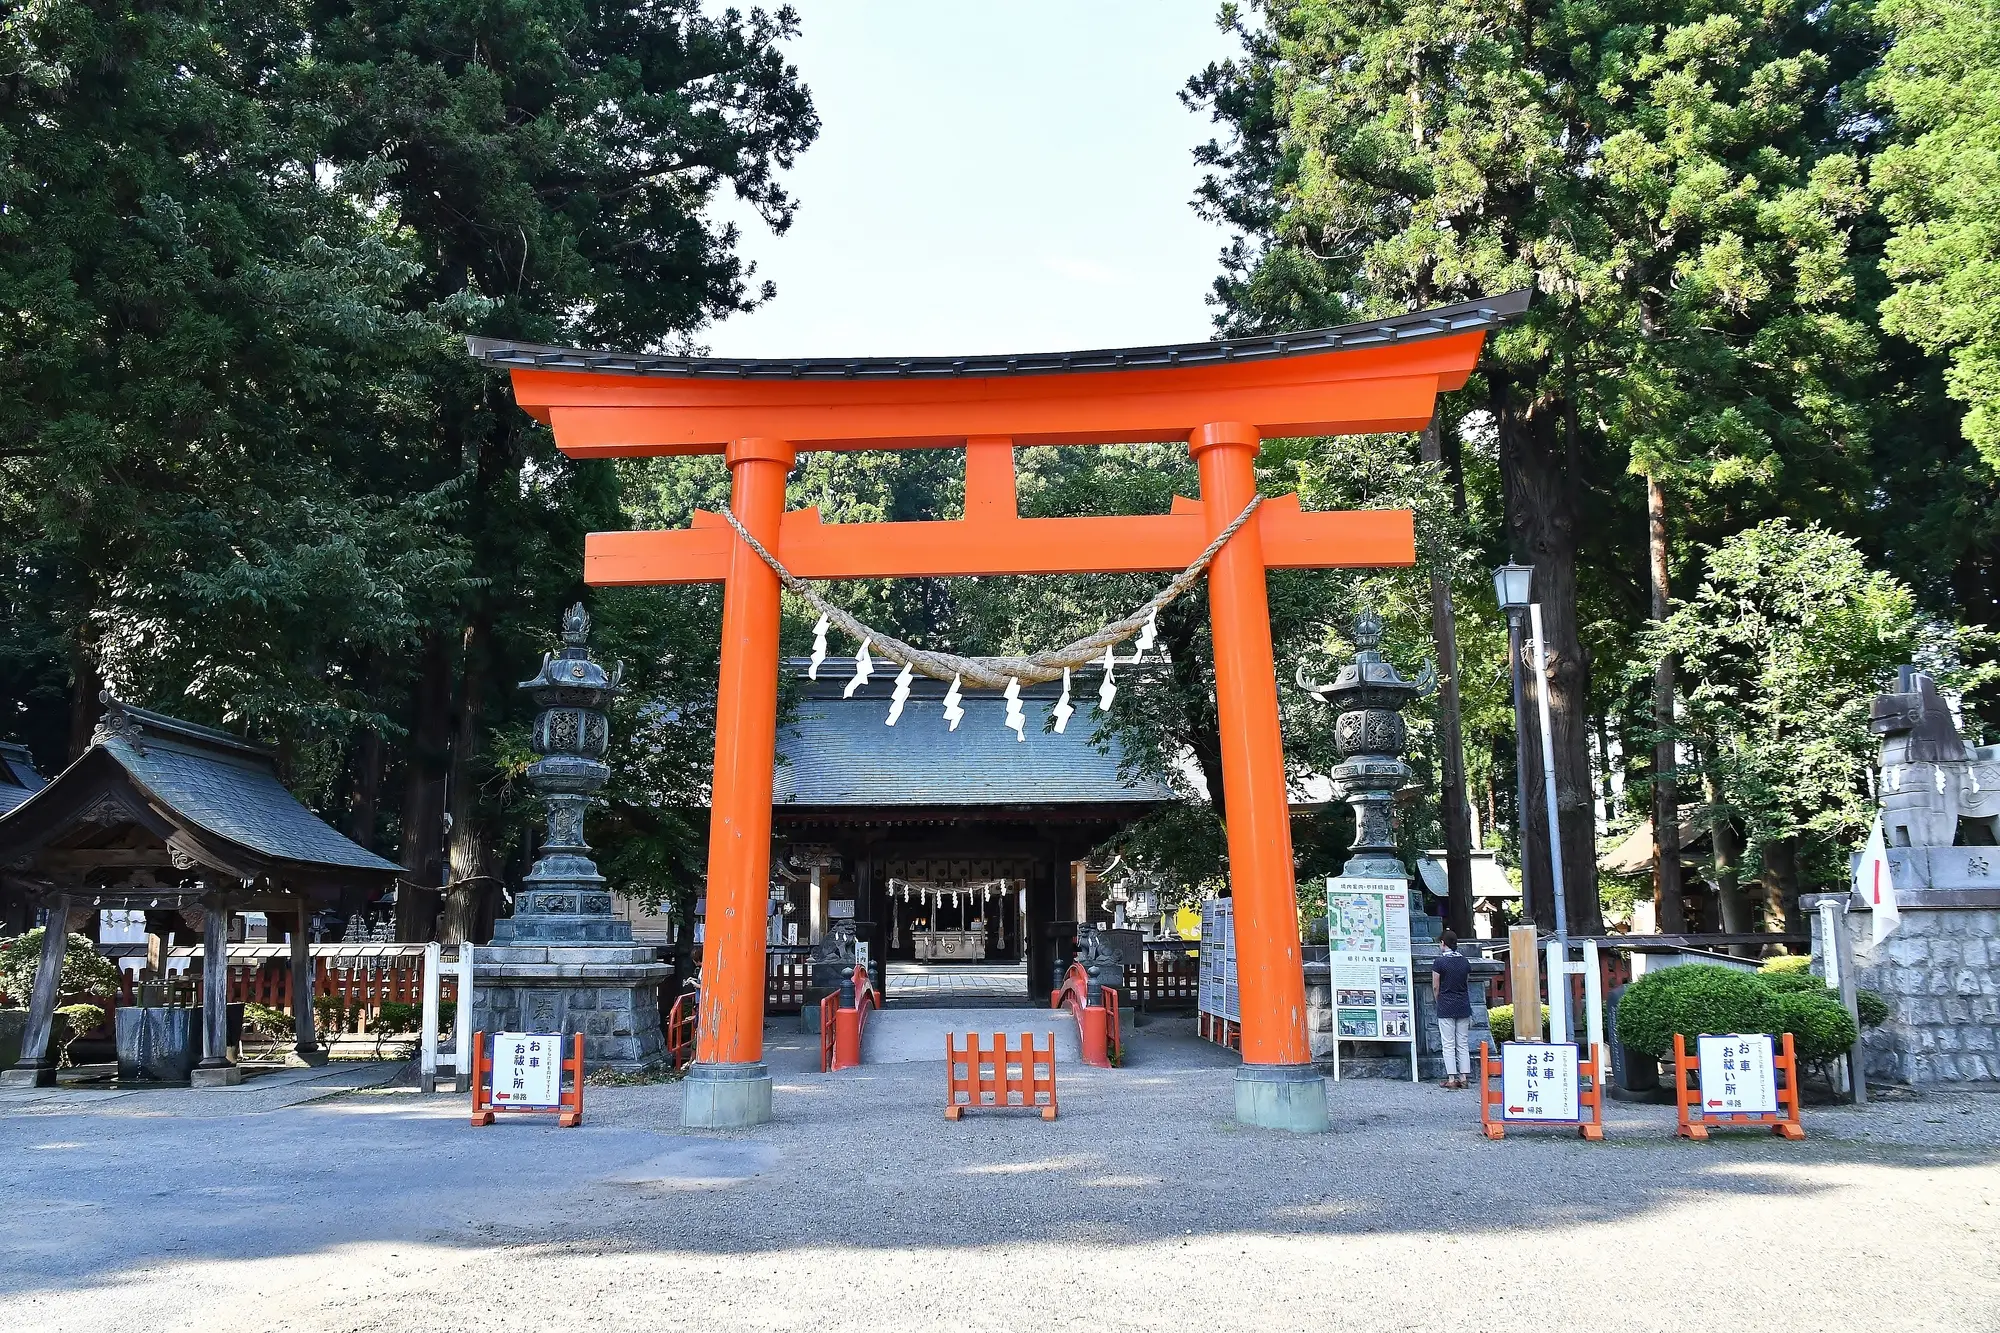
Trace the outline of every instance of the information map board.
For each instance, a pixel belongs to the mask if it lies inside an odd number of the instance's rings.
[[[1333,1012],[1337,1039],[1410,1043],[1412,1082],[1418,1079],[1416,1008],[1413,986],[1408,883],[1402,879],[1328,878],[1327,882],[1328,934]],[[1339,1045],[1335,1045],[1335,1078],[1339,1080]]]

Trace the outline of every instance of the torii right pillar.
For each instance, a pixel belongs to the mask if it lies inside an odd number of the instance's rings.
[[[1259,525],[1246,524],[1217,554],[1207,571],[1240,998],[1242,1057],[1235,1081],[1236,1118],[1243,1123],[1310,1133],[1329,1128],[1323,1080],[1310,1062],[1287,789],[1269,616],[1265,554]],[[1190,437],[1209,536],[1221,531],[1257,492],[1254,463],[1262,441],[1255,425],[1221,421],[1203,426]]]

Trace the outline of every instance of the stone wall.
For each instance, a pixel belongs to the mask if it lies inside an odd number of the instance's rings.
[[[1891,1009],[1888,1021],[1863,1033],[1868,1074],[1917,1086],[1955,1082],[2000,1080],[2000,905],[1986,905],[1958,907],[1903,907],[1900,926],[1871,953],[1864,951],[1872,930],[1869,910],[1851,909],[1847,928],[1854,945],[1857,985],[1878,992]],[[1825,976],[1821,918],[1815,911],[1808,917],[1812,928],[1814,971]]]
[[[650,961],[652,950],[632,947],[483,947],[477,952],[472,1022],[475,1031],[584,1034],[586,1066],[631,1072],[658,1066],[665,1058],[659,998],[660,980],[670,969]]]

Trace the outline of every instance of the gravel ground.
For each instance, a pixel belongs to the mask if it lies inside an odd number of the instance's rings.
[[[1059,1121],[991,1115],[944,1121],[940,1070],[904,1064],[819,1076],[804,1037],[771,1027],[780,1121],[752,1132],[680,1134],[676,1086],[590,1088],[584,1128],[561,1132],[537,1117],[472,1131],[458,1099],[359,1086],[303,1103],[230,1102],[231,1093],[156,1094],[100,1100],[0,1098],[0,1325],[10,1330],[365,1330],[1098,1328],[1359,1330],[1598,1326],[1620,1329],[2000,1329],[2000,1093],[1946,1093],[1808,1111],[1806,1143],[1737,1135],[1698,1145],[1673,1140],[1671,1108],[1609,1104],[1606,1144],[1528,1133],[1490,1144],[1476,1132],[1473,1094],[1382,1081],[1328,1085],[1338,1132],[1302,1139],[1233,1125],[1228,1058],[1182,1034],[1181,1020],[1154,1020],[1123,1071],[1061,1070]]]

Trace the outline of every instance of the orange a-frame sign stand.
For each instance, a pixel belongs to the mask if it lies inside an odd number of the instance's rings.
[[[1526,292],[1334,330],[1176,347],[976,359],[735,361],[587,352],[473,339],[473,354],[511,370],[518,404],[553,427],[558,447],[574,458],[722,452],[732,473],[732,512],[789,570],[806,579],[1180,571],[1251,501],[1262,438],[1419,430],[1431,419],[1438,391],[1460,387],[1476,363],[1486,332],[1526,306]],[[1294,496],[1269,499],[1214,559],[1208,574],[1243,1019],[1236,1115],[1247,1123],[1307,1131],[1327,1128],[1323,1085],[1310,1066],[1284,768],[1266,588],[1267,569],[1413,565],[1413,517],[1406,511],[1302,513]],[[719,516],[698,513],[687,531],[591,533],[585,548],[585,579],[596,586],[722,581],[725,585],[698,1050],[684,1087],[683,1123],[691,1127],[741,1126],[770,1118],[771,1081],[762,1061],[765,926],[776,718],[779,580]],[[1016,511],[1013,449],[1018,445],[1110,443],[1185,439],[1195,460],[1202,494],[1159,516],[1022,519]],[[956,521],[826,525],[813,510],[785,511],[785,481],[798,449],[966,448],[965,518]]]

